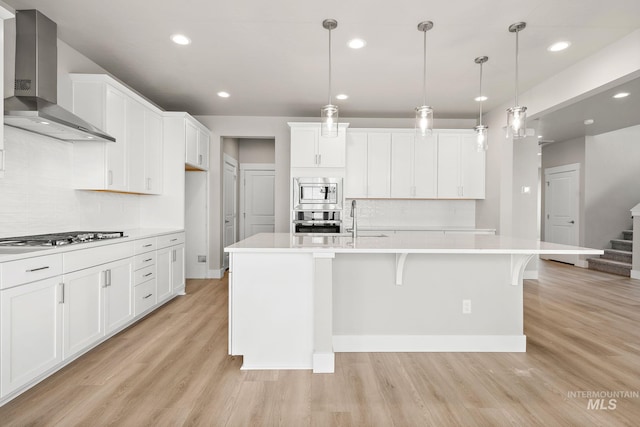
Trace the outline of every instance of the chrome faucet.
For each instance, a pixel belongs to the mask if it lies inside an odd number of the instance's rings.
[[[357,215],[356,200],[354,199],[351,204],[351,216],[353,219],[351,232],[354,239],[357,237]]]

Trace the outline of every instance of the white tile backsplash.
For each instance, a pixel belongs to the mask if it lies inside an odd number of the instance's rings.
[[[362,200],[357,200],[358,227],[398,226],[445,227],[475,227],[475,200]],[[350,222],[350,206],[351,200],[347,200],[344,218],[346,224]]]
[[[5,163],[6,169],[4,178],[0,178],[0,237],[6,237],[60,231],[69,231],[73,229],[98,230],[114,229],[119,230],[139,227],[140,207],[140,196],[124,194],[76,190],[72,188],[73,176],[73,144],[5,126]]]

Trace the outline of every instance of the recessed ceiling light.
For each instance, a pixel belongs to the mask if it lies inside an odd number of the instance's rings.
[[[594,123],[595,121],[592,119],[586,119],[585,121],[584,119],[584,124],[586,125],[590,125]]]
[[[628,92],[621,92],[614,95],[613,94],[613,98],[617,99],[624,98],[630,95]]]
[[[489,98],[486,96],[479,96],[474,98],[474,100],[477,102],[482,102],[487,100]]]
[[[221,91],[217,93],[218,96],[223,98],[227,98],[231,96],[230,95],[229,93],[224,91]]]
[[[336,99],[340,100],[344,100],[348,99],[348,95],[344,94],[338,94],[336,97]]]
[[[175,34],[171,36],[171,40],[175,43],[181,45],[188,45],[191,43],[191,39],[190,39],[186,36],[182,34]]]
[[[353,39],[348,42],[348,46],[353,49],[358,49],[362,48],[366,45],[366,41],[362,40],[364,39],[354,38],[356,39]]]
[[[558,52],[567,49],[570,45],[571,43],[567,41],[560,41],[550,45],[547,49],[548,51],[553,52]]]

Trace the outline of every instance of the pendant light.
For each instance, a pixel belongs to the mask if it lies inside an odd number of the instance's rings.
[[[417,131],[423,137],[431,134],[433,127],[433,111],[432,107],[426,105],[426,33],[433,28],[433,21],[423,21],[418,24],[417,29],[424,34],[423,48],[424,52],[423,59],[423,105],[415,108],[416,118],[415,126]]]
[[[475,58],[474,62],[480,65],[479,94],[477,99],[480,105],[479,110],[479,123],[474,129],[476,133],[476,148],[478,152],[485,151],[488,149],[488,143],[487,139],[488,135],[488,126],[482,125],[482,107],[483,103],[482,80],[482,76],[483,64],[488,61],[488,56],[483,56]]]
[[[518,66],[519,44],[519,40],[518,36],[520,31],[524,30],[526,26],[526,22],[518,22],[509,26],[509,32],[516,33],[515,75],[515,105],[507,110],[507,137],[511,137],[514,139],[519,139],[524,137],[526,133],[526,107],[518,106]]]
[[[338,24],[336,20],[332,19],[325,19],[322,24],[323,28],[327,29],[329,33],[329,85],[328,96],[329,102],[321,110],[321,136],[326,137],[338,137],[338,106],[332,104],[331,87],[332,68],[331,63],[331,30],[335,29]]]

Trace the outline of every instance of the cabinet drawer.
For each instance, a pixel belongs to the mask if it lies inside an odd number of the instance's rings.
[[[43,256],[24,259],[3,263],[0,267],[1,274],[0,285],[0,289],[6,289],[18,285],[56,276],[63,273],[62,253]]]
[[[142,313],[155,305],[157,300],[156,289],[156,280],[154,279],[134,288],[134,315],[136,316]]]
[[[151,238],[148,238],[134,241],[134,252],[136,255],[155,250],[156,248],[156,238],[155,237]]]
[[[157,245],[158,249],[180,244],[185,242],[185,235],[183,231],[179,233],[175,233],[167,235],[157,236]]]
[[[133,242],[127,242],[118,244],[108,245],[68,252],[63,254],[63,269],[65,273],[71,272],[125,258],[129,258],[133,256]]]
[[[148,266],[155,265],[156,261],[156,255],[155,250],[154,252],[146,253],[134,256],[134,270],[138,270]]]
[[[150,266],[134,271],[134,287],[140,284],[155,278],[156,276],[156,270],[155,265],[150,265]]]

